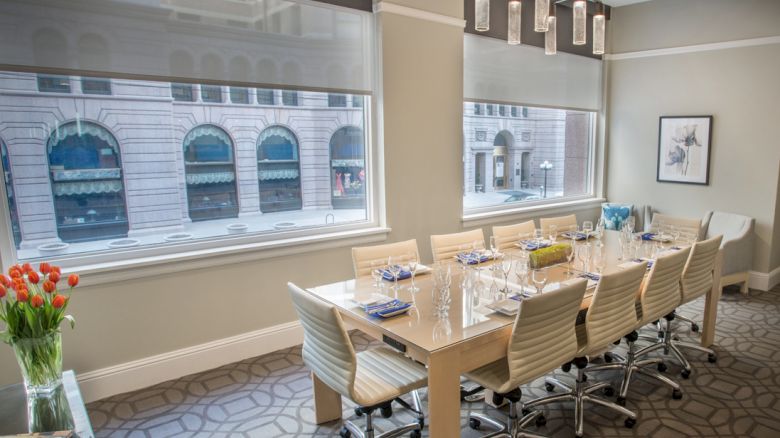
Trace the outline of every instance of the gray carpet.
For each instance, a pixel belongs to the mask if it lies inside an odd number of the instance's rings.
[[[669,389],[641,376],[632,385],[627,406],[638,413],[638,422],[632,430],[623,427],[623,417],[599,407],[587,406],[585,436],[618,437],[644,436],[665,437],[695,436],[704,437],[742,436],[763,437],[780,437],[780,327],[780,286],[771,292],[752,291],[748,298],[731,289],[727,290],[720,304],[716,347],[718,362],[712,365],[706,361],[706,355],[689,354],[695,370],[689,380],[680,379],[678,367],[670,360],[667,374],[682,383],[684,394],[683,400],[673,400]],[[108,398],[88,405],[89,416],[98,437],[275,437],[338,436],[340,422],[317,426],[313,421],[313,401],[309,375],[301,360],[300,347],[294,347],[164,383],[145,389]],[[535,430],[539,433],[553,437],[573,437],[573,407],[570,402],[543,407],[548,424]],[[501,418],[503,414],[480,403],[464,404],[461,411],[464,437],[476,437],[480,434],[466,427],[469,411],[484,411]],[[398,407],[391,419],[377,419],[377,430],[386,428],[392,423],[411,422],[411,416]],[[523,388],[523,400],[547,395],[541,379]],[[682,308],[681,313],[700,321],[703,299]],[[373,341],[358,332],[352,336],[357,349],[367,348]],[[344,418],[352,416],[353,405],[344,399]],[[682,338],[697,338],[686,326],[678,331]],[[599,379],[618,379],[618,374],[600,373]],[[558,372],[562,378],[571,380],[571,376]]]

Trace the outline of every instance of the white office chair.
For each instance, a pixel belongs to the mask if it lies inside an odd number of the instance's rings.
[[[701,220],[695,219],[672,216],[658,213],[654,213],[650,226],[650,230],[657,228],[661,225],[670,225],[676,227],[678,230],[694,234],[697,238],[701,238]]]
[[[577,339],[575,330],[576,318],[581,306],[587,284],[586,280],[578,280],[557,290],[534,296],[522,301],[512,331],[507,349],[507,357],[491,363],[466,374],[469,379],[495,392],[498,400],[493,399],[499,405],[504,397],[509,401],[509,415],[505,424],[479,413],[470,413],[469,426],[476,430],[484,423],[490,425],[498,430],[482,438],[500,436],[538,436],[520,430],[535,420],[539,426],[545,423],[541,411],[524,413],[522,418],[517,418],[517,405],[521,398],[520,386],[552,371],[557,367],[572,360],[578,351]]]
[[[558,231],[566,231],[576,229],[578,223],[577,218],[575,214],[565,216],[548,218],[540,218],[540,227],[545,235],[549,235],[549,228],[551,225],[555,225]]]
[[[594,395],[597,390],[606,389],[609,396],[613,391],[608,382],[586,384],[584,373],[588,372],[622,368],[620,364],[605,364],[588,367],[588,358],[602,352],[622,337],[635,330],[638,321],[635,305],[637,295],[648,264],[644,262],[618,272],[602,276],[592,298],[585,320],[585,328],[586,338],[579,348],[577,355],[573,362],[577,369],[577,377],[573,386],[569,386],[558,379],[550,377],[545,379],[545,386],[548,391],[553,391],[555,387],[563,389],[564,393],[556,394],[531,401],[524,406],[528,409],[552,402],[574,401],[575,425],[575,435],[582,438],[584,430],[584,402],[590,402],[613,410],[626,416],[625,425],[630,428],[634,426],[636,421],[636,414],[622,406]]]
[[[472,245],[476,243],[477,249],[485,249],[484,236],[481,227],[473,230],[464,232],[441,235],[432,235],[430,238],[434,262],[450,260],[461,251],[463,247]]]
[[[681,284],[682,304],[688,303],[707,294],[713,287],[715,263],[723,236],[718,236],[708,240],[695,243],[691,249],[689,257],[682,273]],[[666,322],[662,338],[658,341],[664,348],[664,352],[668,351],[679,361],[683,368],[681,374],[683,378],[689,378],[691,371],[691,366],[681,349],[691,349],[707,353],[709,363],[715,363],[717,359],[714,351],[699,345],[685,342],[675,341],[672,324],[674,319],[681,317],[673,312],[663,318]],[[659,371],[666,371],[666,364],[658,363]]]
[[[736,284],[741,284],[741,293],[748,294],[748,284],[749,272],[752,266],[755,218],[731,213],[713,211],[709,211],[705,214],[702,224],[704,238],[709,239],[718,235],[724,236],[721,245],[723,252],[723,258],[720,287]]]
[[[409,254],[414,254],[419,261],[419,254],[416,239],[409,240],[387,244],[364,247],[360,247],[352,248],[353,269],[356,277],[370,276],[372,263],[377,262],[386,263],[391,256],[398,257],[402,257]]]
[[[364,432],[351,421],[346,421],[340,436],[347,438],[353,435],[364,438],[375,438],[372,419],[373,410],[389,408],[391,402],[402,395],[423,387],[427,384],[427,369],[397,351],[384,347],[373,348],[356,354],[339,313],[334,307],[304,291],[292,283],[288,283],[288,290],[304,330],[302,357],[305,364],[317,378],[330,388],[360,405],[359,412],[366,415],[366,426]],[[418,416],[418,422],[407,424],[380,434],[376,438],[388,438],[411,432],[413,438],[421,435],[422,420]],[[414,404],[420,410],[420,400],[415,396]]]
[[[648,365],[656,365],[664,361],[660,358],[638,360],[642,357],[653,351],[663,348],[663,344],[653,344],[636,351],[634,345],[639,337],[636,330],[669,315],[681,304],[680,281],[691,248],[685,248],[657,258],[654,263],[650,272],[646,278],[640,294],[639,309],[639,321],[634,331],[624,337],[628,344],[628,354],[617,363],[624,371],[619,394],[616,401],[621,405],[625,405],[627,393],[634,373],[639,373],[654,378],[671,387],[673,391],[672,398],[677,399],[682,398],[682,392],[679,384],[655,370],[648,369]],[[616,355],[608,354],[604,357],[609,361]]]
[[[533,236],[534,232],[536,228],[533,219],[525,222],[517,224],[504,226],[496,226],[492,227],[492,234],[495,239],[498,251],[515,248],[515,244],[520,240],[519,236],[524,235],[528,235]]]

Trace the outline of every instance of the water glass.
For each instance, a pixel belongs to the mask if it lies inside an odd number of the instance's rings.
[[[578,258],[580,261],[582,266],[582,270],[589,273],[590,266],[590,262],[592,254],[592,248],[590,243],[585,243],[578,246]]]
[[[401,262],[400,257],[395,256],[395,257],[392,256],[388,258],[388,269],[393,277],[394,281],[394,288],[397,289],[398,285],[398,279],[402,270]]]
[[[418,258],[416,253],[409,253],[407,256],[408,267],[411,275],[411,284],[410,291],[415,292],[419,291],[415,284],[415,278],[416,272],[419,266]]]
[[[451,268],[450,264],[442,262],[436,262],[433,267],[433,271],[434,281],[436,287],[445,288],[449,288],[451,284],[452,277],[451,272]]]
[[[544,237],[544,234],[542,229],[535,229],[534,236],[534,240],[536,241],[537,247],[538,248],[541,244],[542,241]]]
[[[557,240],[558,234],[558,227],[555,225],[549,225],[548,230],[549,236],[548,236],[551,242],[552,243],[553,243]]]
[[[582,226],[582,230],[586,235],[590,235],[590,234],[593,230],[593,222],[591,221],[584,221]]]
[[[385,265],[383,261],[379,260],[375,260],[370,263],[371,276],[374,280],[376,287],[380,288],[383,286],[382,282]]]
[[[532,280],[536,289],[538,294],[541,294],[548,281],[547,274],[547,270],[544,268],[538,269],[533,270],[532,275]]]

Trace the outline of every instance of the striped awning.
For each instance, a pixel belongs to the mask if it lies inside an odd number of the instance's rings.
[[[186,175],[186,183],[189,185],[208,184],[233,182],[235,179],[235,174],[232,172],[214,172],[210,173],[191,173]]]
[[[364,167],[364,159],[332,159],[332,167]]]
[[[66,196],[92,194],[117,193],[122,191],[122,182],[119,180],[110,180],[108,181],[89,181],[67,182],[59,182],[53,184],[53,191],[55,196]]]
[[[120,179],[120,168],[102,168],[100,169],[80,169],[72,170],[52,169],[52,176],[55,181],[75,181],[86,180],[109,179]]]
[[[267,169],[263,170],[258,170],[258,179],[261,181],[270,180],[291,179],[295,179],[299,177],[299,173],[298,169]]]

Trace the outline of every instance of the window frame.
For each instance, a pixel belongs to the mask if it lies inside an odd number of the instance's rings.
[[[170,242],[140,247],[99,251],[87,253],[54,255],[22,260],[36,263],[43,260],[61,266],[64,272],[79,272],[85,279],[81,282],[86,285],[111,283],[121,279],[132,279],[184,271],[204,266],[218,266],[227,264],[356,245],[362,245],[384,241],[391,230],[386,223],[383,174],[381,170],[380,139],[377,133],[376,105],[381,94],[381,85],[376,85],[373,93],[362,94],[351,92],[356,96],[364,96],[368,100],[362,108],[364,124],[363,128],[366,170],[369,174],[366,180],[366,220],[336,224],[327,224],[283,231],[278,230],[232,235],[228,234],[175,243]],[[7,238],[0,240],[0,261],[5,269],[21,260],[17,258],[10,221],[10,214],[4,178],[0,178],[0,189],[4,195],[0,197],[0,213],[5,219],[0,221],[0,235]],[[300,89],[294,91],[303,92],[308,90]],[[4,171],[0,162],[0,172]],[[158,79],[167,82],[165,78]]]
[[[515,106],[523,108],[523,118],[527,118],[527,108],[534,107],[573,111],[580,111],[590,113],[592,118],[589,130],[589,157],[586,193],[572,196],[506,203],[506,205],[495,205],[466,209],[465,202],[462,209],[462,221],[465,226],[474,226],[483,225],[499,216],[504,220],[511,220],[505,216],[521,218],[536,216],[541,212],[548,213],[559,211],[563,212],[572,210],[590,208],[600,204],[606,201],[603,191],[604,157],[604,146],[601,131],[604,121],[603,110],[539,106],[515,102],[501,102],[479,101],[471,99],[464,99],[464,110],[467,106],[481,103],[487,106],[495,104]],[[466,141],[464,137],[461,153],[465,156]]]

